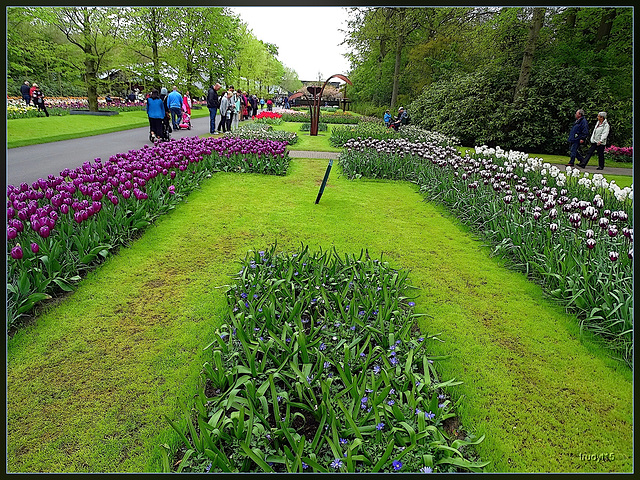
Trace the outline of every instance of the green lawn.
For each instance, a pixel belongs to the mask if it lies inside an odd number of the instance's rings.
[[[450,391],[460,402],[461,423],[467,430],[487,437],[478,450],[493,471],[570,472],[633,471],[633,374],[626,366],[614,363],[600,347],[578,332],[576,319],[545,299],[544,293],[521,274],[506,269],[487,248],[441,208],[423,201],[412,184],[388,181],[347,180],[334,169],[319,205],[314,203],[326,166],[325,160],[294,159],[287,177],[269,177],[252,174],[217,173],[183,203],[148,229],[144,235],[83,280],[77,292],[42,314],[33,326],[20,330],[8,343],[7,388],[8,472],[136,472],[160,470],[160,445],[180,443],[162,416],[180,416],[180,405],[193,398],[207,343],[225,308],[224,288],[248,249],[263,249],[277,242],[281,249],[294,250],[302,243],[319,248],[355,253],[365,248],[374,256],[410,271],[410,283],[420,288],[415,310],[426,315],[420,325],[424,333],[441,333],[430,347],[435,354],[451,355],[437,364],[441,377],[465,382]],[[614,460],[596,462],[585,459],[585,455],[614,453]]]
[[[274,130],[279,130],[298,133],[298,141],[296,144],[289,147],[290,150],[305,151],[341,152],[341,149],[333,147],[329,144],[329,137],[330,139],[332,129],[338,125],[328,124],[328,130],[323,132],[319,131],[317,136],[311,136],[308,131],[304,132],[300,131],[303,122],[284,122],[280,125],[274,126]]]
[[[70,115],[7,120],[7,147],[12,148],[90,136],[148,126],[149,122],[145,111],[134,111],[132,112],[121,112],[117,115],[110,116]],[[192,110],[192,119],[210,115],[207,108]]]

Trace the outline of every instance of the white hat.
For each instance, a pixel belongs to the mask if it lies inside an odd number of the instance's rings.
[[[166,96],[167,92],[167,90],[164,86],[163,88],[162,86],[160,94],[161,92],[161,94],[165,94]]]
[[[404,110],[404,108],[403,107],[399,107],[399,109],[397,110],[401,111],[399,110]]]

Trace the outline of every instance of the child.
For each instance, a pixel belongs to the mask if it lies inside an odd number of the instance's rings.
[[[390,114],[390,110],[386,110],[386,111],[384,115],[384,122],[386,127],[389,128],[390,126],[391,120],[392,118]]]

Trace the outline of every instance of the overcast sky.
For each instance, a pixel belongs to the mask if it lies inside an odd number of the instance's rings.
[[[344,34],[338,31],[339,28],[346,29],[347,9],[340,7],[233,7],[231,8],[252,31],[256,38],[278,46],[278,59],[286,66],[296,71],[300,80],[305,81],[318,80],[318,71],[321,75],[322,83],[330,76],[336,74],[348,74],[349,63],[343,55],[347,50],[347,46],[338,46],[344,39]]]

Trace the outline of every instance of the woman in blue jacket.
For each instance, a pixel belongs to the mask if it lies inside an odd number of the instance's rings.
[[[147,100],[146,109],[149,118],[150,128],[150,141],[154,142],[159,137],[163,137],[163,126],[162,122],[165,117],[165,110],[163,100],[159,97],[159,93],[157,89],[153,89],[151,95]]]

